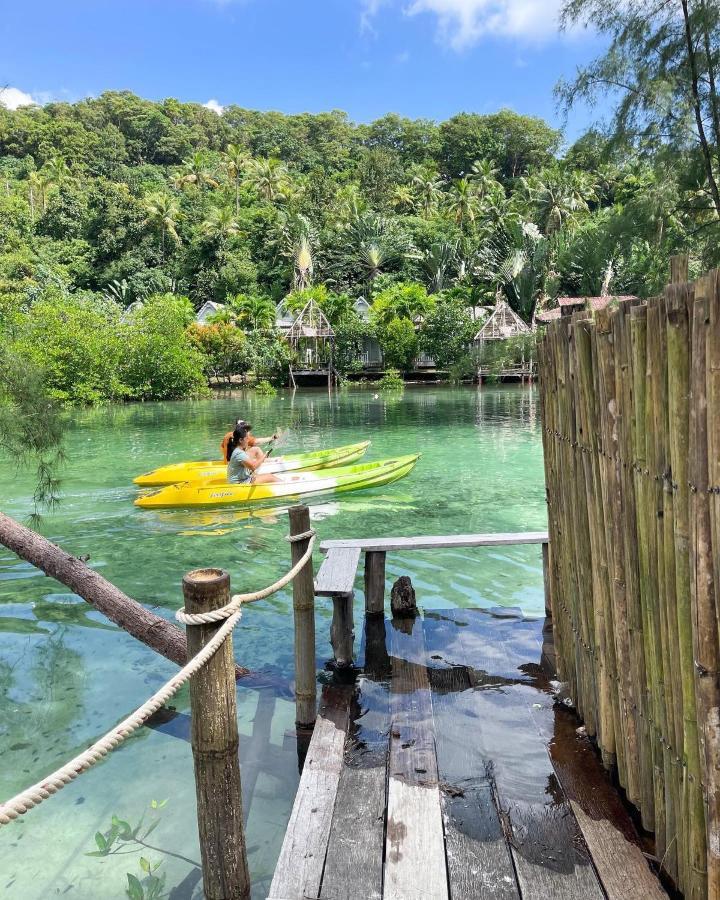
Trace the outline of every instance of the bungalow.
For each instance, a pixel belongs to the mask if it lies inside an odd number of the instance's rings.
[[[217,303],[213,301],[206,301],[197,313],[196,318],[196,323],[203,325],[207,324],[209,319],[215,314],[225,308],[224,304]]]

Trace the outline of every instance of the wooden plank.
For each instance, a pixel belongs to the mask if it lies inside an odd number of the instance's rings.
[[[321,893],[322,900],[355,900],[362,898],[381,900],[382,891],[389,719],[388,688],[361,677],[351,710],[345,754],[332,821]]]
[[[438,771],[440,782],[450,893],[451,900],[517,900],[520,895],[509,850],[495,804],[492,787],[488,779],[484,758],[476,751],[474,733],[479,728],[474,707],[471,672],[466,666],[449,664],[438,652],[462,626],[438,615],[423,620],[431,685]]]
[[[324,552],[340,548],[358,548],[363,551],[392,551],[416,549],[434,549],[464,547],[495,546],[522,544],[543,544],[549,541],[548,532],[522,532],[520,533],[496,533],[461,535],[398,537],[362,539],[344,539],[323,541],[319,548]]]
[[[493,786],[502,824],[509,841],[516,873],[522,897],[564,900],[602,900],[604,894],[593,868],[576,821],[552,767],[545,742],[536,729],[530,715],[531,703],[548,697],[532,685],[507,678],[504,686],[494,684],[474,690],[470,695],[477,726],[473,741],[474,751],[484,759],[489,779]],[[459,630],[460,643],[468,651],[464,662],[470,667],[476,667],[477,644],[470,639],[474,620],[467,616],[465,626]],[[527,624],[502,622],[498,632]],[[498,644],[502,649],[505,638],[498,636]],[[503,665],[506,671],[513,665],[507,660]],[[537,648],[534,659],[527,659],[528,664],[540,656]]]
[[[320,709],[287,829],[270,889],[268,900],[302,900],[319,897],[333,812],[341,772],[348,719],[348,708],[352,692],[349,688],[326,687],[323,693]]]
[[[416,897],[426,900],[449,900],[443,831],[432,719],[432,711],[421,622],[419,617],[414,620],[396,620],[391,623],[391,644],[393,668],[390,698],[391,718],[384,890],[385,900],[405,900]]]
[[[576,719],[570,711],[558,706],[550,711],[532,709],[533,716],[548,744],[553,766],[565,793],[569,800],[609,900],[662,900],[668,896],[649,866],[640,846],[636,829],[618,793],[613,786],[589,740],[576,734]]]
[[[344,547],[331,549],[323,559],[315,581],[315,594],[319,596],[350,595],[353,591],[360,554],[360,548]]]

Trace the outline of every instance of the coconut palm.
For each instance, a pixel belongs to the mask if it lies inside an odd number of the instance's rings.
[[[441,184],[439,179],[424,175],[415,175],[412,180],[412,184],[417,198],[417,205],[424,217],[428,217],[433,213],[442,197]]]
[[[416,207],[416,199],[414,193],[409,185],[397,185],[391,201],[394,208],[403,212],[413,212]]]
[[[288,169],[281,160],[274,158],[249,159],[246,169],[246,177],[248,181],[260,197],[268,202],[274,202],[284,199],[290,191],[291,184]]]
[[[176,177],[175,181],[177,186],[182,188],[192,186],[199,188],[210,187],[214,188],[218,187],[218,182],[210,175],[210,164],[207,154],[201,151],[197,151],[190,157],[183,162],[183,167]]]
[[[162,192],[156,192],[145,197],[143,202],[146,218],[143,224],[159,234],[161,252],[165,255],[165,247],[166,235],[178,246],[181,242],[177,227],[180,217],[179,203],[169,194]]]
[[[458,226],[462,228],[474,222],[480,209],[480,203],[474,183],[467,178],[463,177],[454,181],[446,201],[448,211]]]
[[[230,237],[238,233],[239,227],[230,208],[226,207],[214,207],[209,212],[207,217],[202,223],[201,227],[203,234],[210,238],[220,246]]]
[[[587,179],[578,178],[572,173],[555,172],[545,170],[538,175],[520,179],[521,190],[536,208],[539,222],[542,223],[545,234],[550,235],[557,233],[565,225],[575,223],[581,214],[588,211],[588,199],[594,196],[592,187]]]
[[[229,143],[223,153],[223,157],[228,177],[234,185],[235,193],[235,215],[239,215],[239,190],[243,175],[249,159],[249,155],[246,149],[239,144]]]
[[[228,300],[228,305],[232,311],[239,326],[251,331],[268,330],[274,327],[276,319],[276,306],[269,297],[257,295],[249,295],[239,294]]]

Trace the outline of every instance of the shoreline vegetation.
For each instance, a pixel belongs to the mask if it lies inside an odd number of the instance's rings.
[[[439,124],[390,114],[367,125],[355,125],[341,112],[294,116],[229,107],[222,116],[196,104],[146,101],[129,93],[106,93],[95,99],[0,112],[0,331],[5,349],[24,366],[42,372],[50,400],[62,403],[171,399],[203,394],[210,382],[240,375],[275,386],[285,382],[290,364],[304,363],[279,328],[281,317],[291,321],[310,299],[324,312],[335,334],[333,363],[341,378],[362,368],[369,341],[377,346],[382,369],[410,370],[421,353],[457,382],[534,353],[534,337],[473,347],[473,338],[496,304],[503,300],[529,324],[560,297],[653,293],[662,282],[669,255],[684,243],[699,215],[681,207],[698,182],[679,167],[667,172],[667,151],[625,148],[591,130],[567,148],[560,133],[541,120],[505,110],[489,115],[459,114]],[[217,306],[213,315],[196,322],[197,313],[209,301]],[[709,228],[697,258],[712,253]]]

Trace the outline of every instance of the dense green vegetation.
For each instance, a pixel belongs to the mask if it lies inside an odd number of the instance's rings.
[[[322,307],[337,333],[336,362],[342,372],[357,365],[365,336],[377,337],[389,366],[405,370],[420,351],[458,373],[467,366],[467,346],[476,327],[469,310],[504,297],[527,321],[561,294],[651,294],[663,285],[670,253],[690,249],[696,268],[717,265],[719,111],[715,91],[717,5],[703,4],[684,18],[652,1],[617,9],[606,0],[569,0],[564,7],[566,24],[589,22],[610,34],[611,50],[557,90],[566,107],[611,86],[622,93],[608,135],[591,130],[570,147],[544,121],[505,110],[489,115],[461,113],[440,124],[390,114],[370,124],[355,125],[341,112],[293,116],[228,107],[222,116],[197,104],[146,101],[129,93],[109,93],[77,103],[0,111],[0,327],[6,349],[45,374],[49,397],[60,401],[175,398],[202,391],[207,378],[252,372],[271,384],[285,377],[291,352],[273,330],[277,302],[296,313],[311,296]],[[226,305],[209,326],[193,325],[193,313],[209,300]],[[361,296],[371,304],[369,321],[363,321],[353,304]]]

